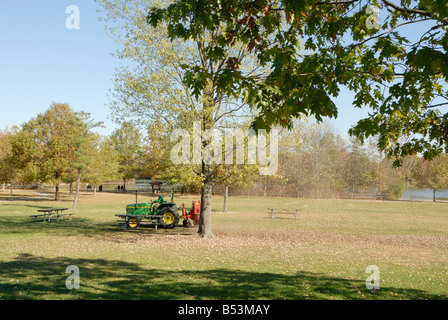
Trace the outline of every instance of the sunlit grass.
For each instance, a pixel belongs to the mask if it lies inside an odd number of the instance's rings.
[[[71,207],[72,201],[66,198],[59,202],[43,198],[38,201],[22,201],[24,197],[34,194],[18,193],[13,200],[0,191],[0,299],[280,299],[446,299],[448,295],[448,204],[424,202],[399,202],[230,197],[228,213],[222,213],[222,197],[213,197],[213,229],[216,239],[204,240],[197,237],[195,228],[160,229],[157,233],[151,226],[125,232],[116,223],[115,214],[124,213],[126,204],[135,202],[135,196],[118,194],[83,194],[73,220],[56,223],[37,223],[29,216],[41,208],[56,207]],[[373,292],[366,289],[366,267],[374,264],[380,268],[381,289]],[[66,269],[70,264],[80,267],[81,289],[69,291],[65,286]],[[289,215],[270,220],[267,211],[268,207],[302,210],[297,221]],[[184,197],[176,196],[175,200],[180,207],[183,201],[188,209],[196,196]],[[141,196],[139,202],[151,199]]]

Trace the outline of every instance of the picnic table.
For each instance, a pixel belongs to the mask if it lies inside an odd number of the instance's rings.
[[[65,216],[70,216],[70,220],[72,219],[71,218],[74,213],[68,213],[64,214],[63,212],[69,209],[67,208],[51,208],[49,209],[44,209],[36,210],[40,213],[36,215],[32,215],[30,216],[35,218],[35,222],[37,222],[37,217],[42,217],[44,218],[43,222],[47,221],[51,223],[51,217],[55,215],[57,219],[57,223],[58,222]]]
[[[295,219],[299,219],[299,214],[300,210],[298,209],[295,210],[281,209],[268,208],[269,217],[272,219],[274,219],[276,214],[292,214]]]
[[[134,229],[138,227],[143,220],[147,220],[152,222],[151,223],[155,228],[156,233],[160,224],[158,219],[163,217],[163,215],[143,215],[121,214],[116,214],[115,216],[119,217],[122,219],[116,221],[123,225],[123,230],[126,232],[127,228]]]

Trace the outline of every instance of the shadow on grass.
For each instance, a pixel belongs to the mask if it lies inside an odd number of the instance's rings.
[[[54,196],[50,195],[41,196],[25,195],[0,195],[0,201],[23,202],[29,202],[27,201],[36,202],[64,202],[62,203],[69,202],[73,202],[73,199],[69,197],[60,197],[60,199],[55,201]]]
[[[38,217],[36,222],[34,217],[28,216],[0,216],[0,224],[2,235],[11,234],[21,234],[25,233],[28,235],[33,234],[40,234],[66,236],[73,236],[77,235],[92,236],[99,235],[115,231],[122,231],[122,227],[119,226],[112,223],[114,221],[112,218],[111,223],[101,223],[91,219],[80,217],[75,214],[72,216],[72,220],[67,216],[58,222],[56,218],[52,217],[50,222],[43,222],[43,217]],[[43,210],[48,207],[42,207]]]
[[[52,206],[46,205],[40,205],[24,204],[2,203],[1,205],[4,207],[12,207],[16,208],[23,207],[32,208],[37,210],[42,209],[46,209],[55,208],[55,206],[53,204]],[[50,202],[48,201],[31,201],[34,202]],[[56,206],[59,207],[67,207],[65,206]],[[34,215],[34,212],[33,213]]]
[[[2,299],[108,299],[128,300],[135,299],[161,300],[200,299],[233,299],[242,300],[253,299],[257,300],[266,299],[274,300],[285,299],[447,299],[448,297],[430,294],[420,290],[391,288],[385,287],[373,292],[367,290],[363,281],[331,277],[316,273],[302,272],[292,275],[222,269],[216,269],[200,271],[184,270],[177,271],[146,269],[137,264],[122,261],[97,259],[76,259],[62,258],[50,259],[22,253],[14,261],[0,262],[0,295]],[[80,289],[71,291],[66,288],[66,280],[68,276],[65,269],[70,265],[76,265],[80,270]]]
[[[124,221],[120,223],[118,217],[112,216],[107,220],[101,221],[80,216],[76,213],[72,216],[72,220],[67,216],[58,222],[56,218],[52,217],[50,222],[43,222],[43,217],[37,217],[37,223],[32,215],[36,213],[34,211],[30,214],[12,215],[7,215],[0,216],[0,226],[2,235],[20,235],[26,233],[27,237],[33,234],[44,234],[50,236],[75,236],[80,235],[89,237],[106,236],[113,236],[119,234],[154,235],[162,235],[183,234],[190,235],[197,232],[197,227],[186,228],[181,225],[173,229],[160,228],[156,231],[152,222],[143,222],[138,229],[128,229],[125,233],[123,230]],[[26,205],[20,205],[31,207],[35,209],[47,209],[48,207],[44,206]]]

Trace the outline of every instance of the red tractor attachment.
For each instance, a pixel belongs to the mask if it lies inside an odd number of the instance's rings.
[[[183,223],[184,227],[190,227],[194,225],[198,225],[200,217],[201,205],[199,201],[193,201],[192,204],[192,208],[187,214],[184,203],[183,205],[182,203],[182,212],[184,219]]]

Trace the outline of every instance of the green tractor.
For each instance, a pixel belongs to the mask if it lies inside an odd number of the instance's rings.
[[[133,229],[137,228],[143,220],[152,220],[157,222],[155,227],[159,226],[163,228],[175,228],[178,224],[180,218],[176,204],[173,202],[174,194],[174,187],[172,191],[171,201],[164,200],[163,196],[159,195],[158,199],[147,203],[137,203],[126,205],[126,215],[115,215],[125,219],[124,229],[129,228]]]

